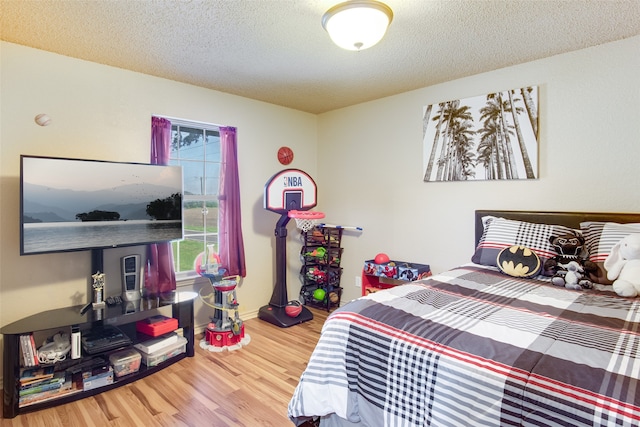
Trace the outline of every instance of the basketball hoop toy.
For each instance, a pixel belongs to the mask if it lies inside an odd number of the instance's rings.
[[[289,218],[293,218],[296,222],[297,228],[304,232],[308,231],[315,227],[319,220],[325,217],[325,215],[323,212],[315,211],[308,211],[290,210],[287,214]]]
[[[295,219],[297,227],[301,232],[310,231],[325,215],[321,212],[310,212],[317,204],[317,190],[315,180],[305,172],[299,169],[292,168],[282,170],[273,175],[266,183],[264,189],[264,208],[279,215],[274,231],[275,241],[275,283],[269,303],[258,310],[258,318],[280,327],[290,327],[313,319],[313,314],[309,309],[288,299],[287,284],[287,226],[291,219]]]

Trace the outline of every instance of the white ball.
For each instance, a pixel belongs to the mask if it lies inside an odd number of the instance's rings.
[[[39,114],[35,117],[35,121],[38,125],[42,126],[46,126],[50,124],[51,122],[51,118],[46,114]]]

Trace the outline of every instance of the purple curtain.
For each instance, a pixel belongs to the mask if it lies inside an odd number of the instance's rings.
[[[176,286],[172,247],[170,242],[165,242],[161,243],[148,245],[147,250],[147,263],[145,271],[145,287],[148,293],[154,294],[168,292],[175,290]],[[171,138],[171,122],[167,119],[156,117],[152,117],[151,150],[151,164],[165,165],[169,163]]]
[[[221,161],[219,196],[219,249],[222,265],[226,268],[229,275],[239,275],[246,278],[245,257],[241,221],[240,192],[237,153],[236,127],[220,127]]]

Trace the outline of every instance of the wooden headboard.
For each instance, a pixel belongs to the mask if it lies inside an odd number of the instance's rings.
[[[556,212],[514,211],[492,210],[475,210],[475,244],[477,245],[483,233],[482,217],[489,215],[534,223],[555,224],[567,226],[579,230],[581,222],[590,221],[607,221],[621,223],[640,223],[640,213],[624,213],[590,212]]]

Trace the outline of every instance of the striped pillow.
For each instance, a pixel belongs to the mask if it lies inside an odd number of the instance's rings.
[[[610,222],[584,222],[580,224],[581,230],[585,238],[585,244],[589,254],[589,260],[597,264],[599,269],[598,273],[597,282],[604,284],[613,284],[607,277],[606,271],[604,267],[604,262],[610,253],[614,245],[627,235],[634,233],[640,233],[640,224],[636,223],[622,224]]]
[[[515,245],[528,247],[537,254],[542,264],[548,259],[554,257],[556,253],[549,240],[550,237],[568,233],[576,234],[571,228],[559,225],[539,224],[507,219],[499,217],[483,217],[484,230],[475,252],[471,259],[476,264],[492,266],[497,266],[497,255],[505,248]]]

